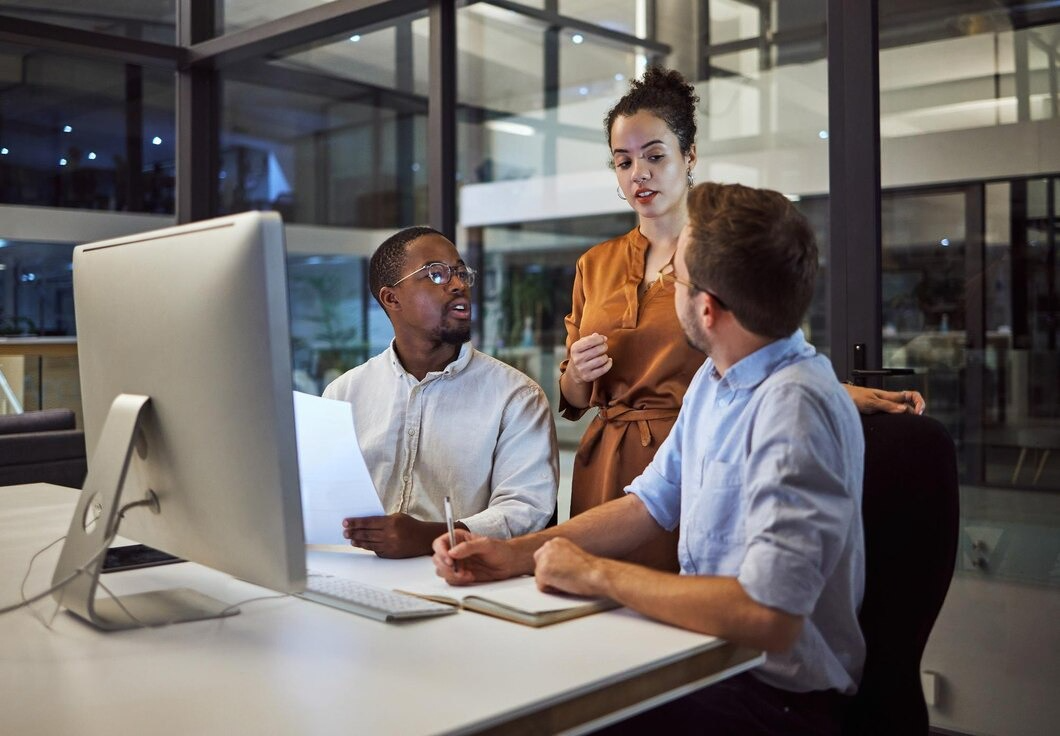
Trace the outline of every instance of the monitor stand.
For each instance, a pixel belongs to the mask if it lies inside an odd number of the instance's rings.
[[[238,609],[187,588],[153,591],[115,598],[95,597],[105,552],[118,528],[122,489],[134,448],[143,451],[139,426],[150,399],[143,395],[121,394],[112,403],[90,463],[84,486],[67,534],[53,577],[53,586],[73,575],[73,579],[52,594],[59,604],[100,629],[119,630],[223,617],[239,613]],[[149,490],[145,505],[152,505],[156,514],[159,510],[157,497]]]

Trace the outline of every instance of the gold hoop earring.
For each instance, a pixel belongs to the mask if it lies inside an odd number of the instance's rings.
[[[620,186],[616,186],[616,188],[617,196],[624,201],[627,201],[627,199],[623,194]]]

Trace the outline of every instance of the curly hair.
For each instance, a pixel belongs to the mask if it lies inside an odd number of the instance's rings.
[[[717,295],[745,328],[753,333],[772,338],[786,338],[798,327],[812,299],[818,266],[818,251],[813,231],[806,219],[784,195],[772,190],[750,188],[742,185],[707,182],[697,186],[688,194],[689,238],[685,261],[692,283]]]
[[[642,110],[648,111],[665,122],[672,133],[677,137],[682,155],[687,155],[695,143],[697,130],[696,109],[699,99],[692,85],[676,70],[667,70],[660,67],[649,67],[640,80],[631,80],[628,91],[608,112],[604,120],[605,130],[610,150],[612,128],[618,116],[631,116]]]
[[[379,291],[386,286],[391,286],[403,276],[402,271],[405,266],[406,252],[409,245],[421,237],[432,234],[445,237],[440,231],[427,226],[412,226],[399,231],[385,240],[371,256],[369,268],[369,283],[372,294],[382,307]]]

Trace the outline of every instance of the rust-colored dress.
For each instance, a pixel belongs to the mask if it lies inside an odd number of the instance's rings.
[[[637,229],[593,247],[578,260],[570,315],[565,318],[568,355],[559,368],[565,372],[572,343],[595,332],[607,336],[608,355],[613,359],[612,368],[594,383],[589,404],[600,411],[583,436],[574,461],[571,508],[571,516],[624,495],[624,488],[645,469],[674,424],[687,386],[706,356],[688,345],[676,315],[673,282],[654,283],[642,295],[638,293],[644,272],[648,241]],[[663,540],[641,548],[628,558],[663,569],[677,570],[676,531]],[[577,420],[588,410],[570,406],[561,395],[560,412],[566,419]]]

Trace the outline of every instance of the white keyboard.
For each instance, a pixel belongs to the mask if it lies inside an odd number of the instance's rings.
[[[458,608],[418,597],[327,574],[308,571],[306,590],[299,595],[306,599],[380,621],[389,621],[451,614],[457,612]]]

